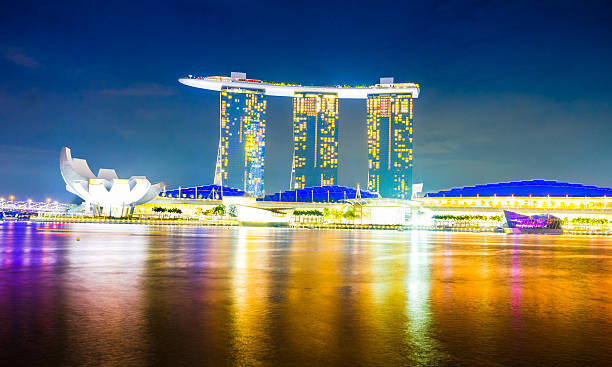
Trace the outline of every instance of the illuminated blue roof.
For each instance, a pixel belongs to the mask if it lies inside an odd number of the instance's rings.
[[[160,197],[193,199],[222,199],[223,196],[242,196],[246,193],[242,190],[224,186],[222,188],[218,185],[202,185],[202,186],[179,188],[165,191],[159,194]]]
[[[256,199],[259,201],[271,201],[294,202],[341,202],[348,199],[353,199],[357,198],[357,191],[355,188],[333,185],[323,186],[309,187],[302,189],[288,190],[269,195],[265,195],[265,197]],[[360,198],[379,198],[378,194],[363,190],[360,190]]]
[[[425,194],[425,197],[472,197],[481,196],[485,197],[494,196],[509,196],[526,197],[530,196],[537,197],[544,197],[548,196],[555,197],[595,197],[612,196],[612,189],[578,184],[545,180],[529,180],[527,181],[519,181],[480,185],[457,188],[430,193]]]

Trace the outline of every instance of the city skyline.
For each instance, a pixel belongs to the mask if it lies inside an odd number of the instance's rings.
[[[220,93],[220,131],[219,146],[214,183],[241,189],[253,196],[260,196],[264,194],[265,137],[266,133],[265,121],[266,103],[265,96],[291,97],[293,102],[293,153],[289,188],[300,189],[311,187],[337,185],[339,139],[337,129],[339,99],[359,99],[365,101],[368,116],[365,122],[367,126],[368,172],[368,190],[379,194],[386,198],[410,199],[412,195],[413,145],[413,98],[419,98],[420,84],[412,82],[396,82],[393,77],[381,77],[378,84],[354,86],[343,84],[332,86],[305,86],[294,83],[264,81],[250,78],[243,72],[231,72],[230,76],[190,76],[179,79],[180,83],[192,87]]]
[[[229,4],[187,4],[171,9],[155,4],[126,4],[121,8],[32,5],[26,1],[7,5],[1,17],[0,62],[0,116],[5,133],[0,140],[1,169],[4,173],[0,193],[20,198],[73,200],[60,183],[53,157],[64,144],[97,162],[106,161],[120,172],[141,172],[172,187],[205,184],[214,174],[218,145],[219,98],[176,84],[177,75],[205,73],[227,75],[233,70],[245,70],[255,77],[320,85],[375,83],[380,76],[395,76],[396,80],[418,81],[425,91],[415,106],[418,127],[415,131],[414,182],[424,182],[424,191],[494,182],[541,178],[603,186],[610,186],[612,174],[606,170],[610,154],[610,77],[610,7],[588,2],[584,4],[542,2],[527,5],[507,2],[363,5],[351,9],[335,4],[305,8],[293,4],[273,9],[241,4],[241,13],[250,15],[228,29],[221,14],[234,14]],[[339,104],[338,134],[343,143],[339,145],[338,184],[353,186],[367,184],[367,142],[366,109],[360,101],[346,100]],[[266,119],[266,192],[277,192],[288,185],[294,145],[282,137],[292,134],[292,108],[270,96]],[[314,27],[295,27],[295,18],[307,15]],[[258,42],[242,42],[247,34],[256,35]],[[575,24],[567,28],[568,18]]]
[[[149,366],[354,366],[607,366],[612,358],[612,173],[610,166],[612,154],[612,1],[443,0],[422,2],[380,1],[113,1],[95,2],[22,0],[3,4],[0,20],[0,339],[5,365],[42,366],[138,365]]]

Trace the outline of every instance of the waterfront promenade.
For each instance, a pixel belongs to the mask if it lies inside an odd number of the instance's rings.
[[[83,223],[116,224],[187,226],[240,226],[245,224],[234,218],[225,217],[225,218],[188,219],[174,218],[170,219],[132,218],[108,218],[77,216],[48,215],[30,218],[33,222],[42,223]],[[501,232],[501,227],[496,223],[486,226],[481,226],[466,222],[451,225],[443,223],[430,226],[418,225],[381,225],[354,223],[334,223],[300,222],[292,221],[286,227],[296,228],[333,230],[334,229],[357,230],[397,230],[401,231],[410,230],[453,232],[471,232],[475,233],[488,232]],[[612,229],[608,226],[595,226],[573,225],[564,229],[564,234],[573,235],[612,236]],[[265,226],[276,227],[273,225],[255,225],[251,223],[245,226]]]

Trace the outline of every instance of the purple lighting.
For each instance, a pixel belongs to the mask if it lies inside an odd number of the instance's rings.
[[[538,232],[553,234],[560,234],[562,231],[560,219],[554,216],[548,214],[544,215],[539,215],[527,216],[504,210],[504,214],[509,228],[518,230],[512,232],[523,233],[540,233]]]

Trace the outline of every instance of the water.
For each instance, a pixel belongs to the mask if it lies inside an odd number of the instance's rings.
[[[510,236],[502,234],[431,232],[290,230],[266,228],[215,228],[77,224],[65,225],[0,223],[0,365],[116,366],[333,365],[351,366],[400,365],[505,365],[604,365],[612,362],[612,238],[567,236]]]

